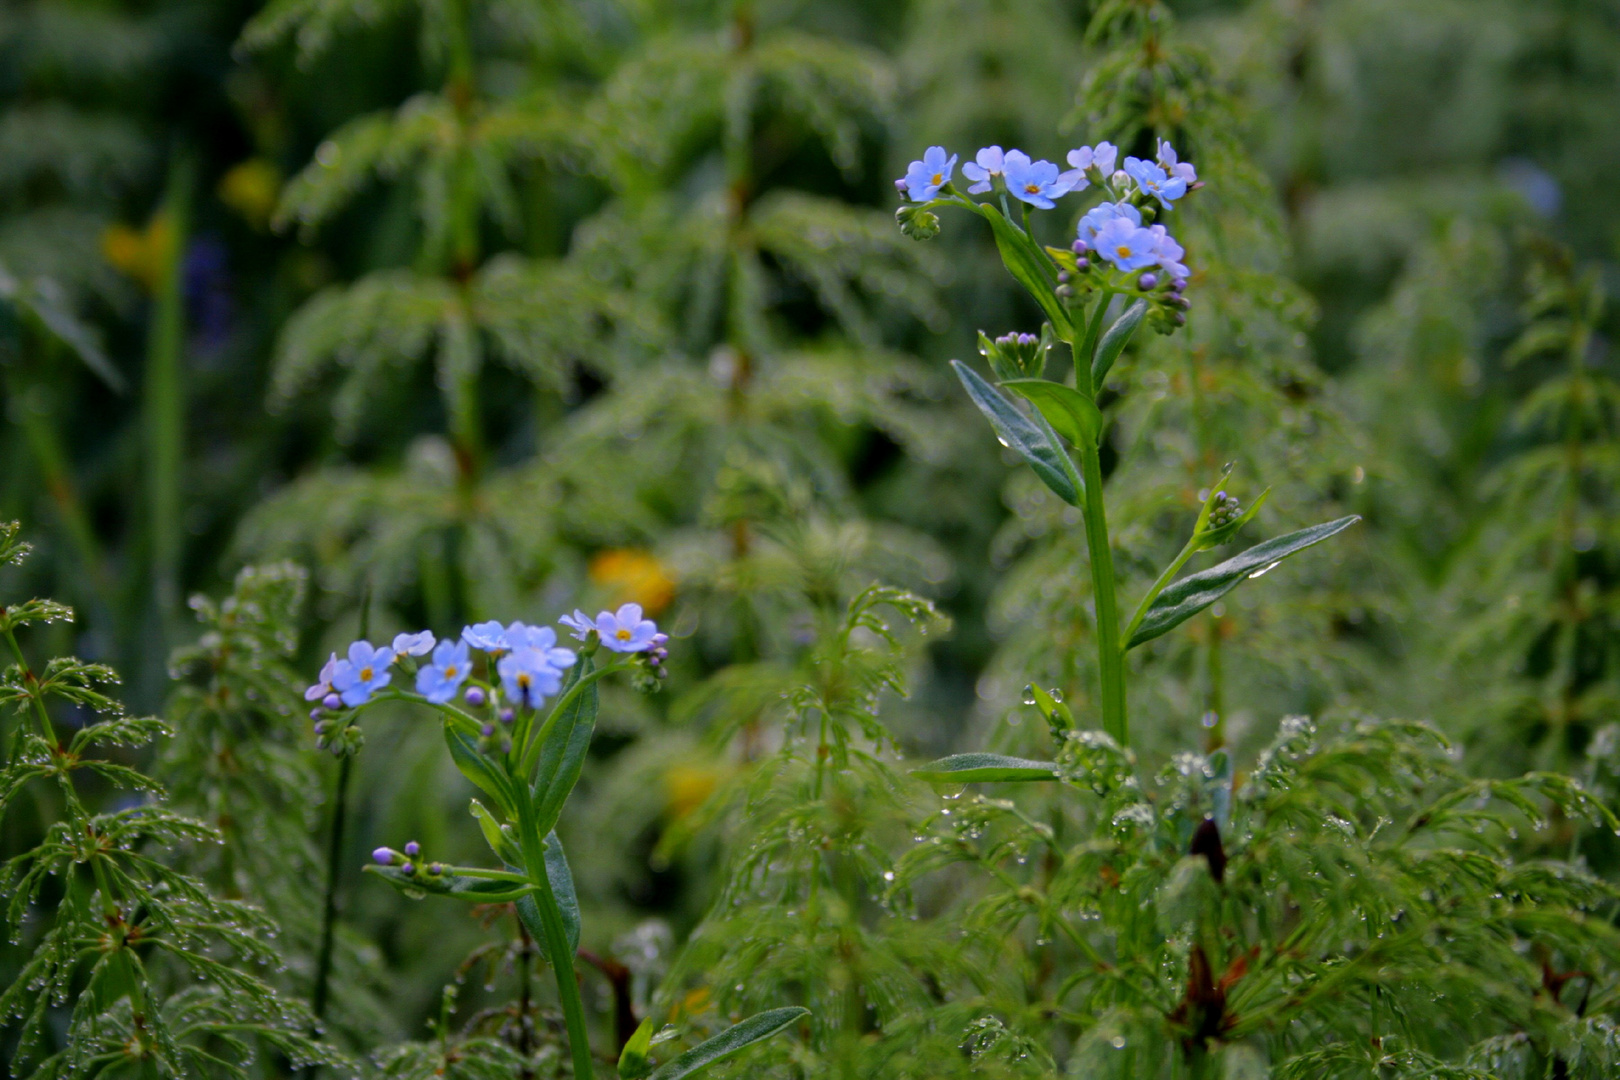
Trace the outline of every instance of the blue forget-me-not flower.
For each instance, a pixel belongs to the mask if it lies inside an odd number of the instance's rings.
[[[963,163],[964,176],[975,183],[967,189],[969,193],[978,194],[990,192],[993,187],[993,181],[1003,175],[1004,157],[1002,148],[997,144],[980,149],[977,153],[973,162]]]
[[[1126,202],[1111,203],[1105,202],[1094,207],[1081,218],[1077,227],[1078,238],[1094,248],[1097,244],[1098,234],[1106,224],[1118,218],[1123,218],[1135,226],[1141,226],[1141,216],[1137,208]]]
[[[492,620],[464,627],[461,638],[473,648],[488,652],[504,651],[510,647],[507,643],[505,629],[498,621]]]
[[[1156,238],[1154,234],[1122,214],[1105,223],[1098,232],[1094,246],[1098,253],[1121,270],[1132,271],[1156,264],[1158,257],[1155,252]]]
[[[655,622],[644,618],[641,606],[634,603],[626,603],[615,612],[602,611],[597,617],[596,626],[603,645],[615,652],[626,653],[638,652],[653,647],[658,632]]]
[[[1061,178],[1057,165],[1045,160],[1033,161],[1020,150],[1008,150],[1003,157],[1003,171],[1008,192],[1021,201],[1043,209],[1050,209],[1055,206],[1054,199],[1068,193],[1073,185]]]
[[[909,198],[917,202],[924,202],[934,198],[945,184],[950,182],[957,160],[957,155],[947,155],[944,147],[934,146],[926,150],[922,160],[912,162],[907,171],[904,181]]]
[[[468,676],[471,668],[469,645],[464,641],[445,640],[439,643],[433,652],[431,664],[422,668],[417,674],[416,689],[429,701],[438,704],[446,703],[452,699]]]
[[[433,650],[436,642],[435,635],[430,631],[426,630],[414,633],[398,633],[392,643],[392,648],[397,658],[405,656],[424,656]]]
[[[1156,197],[1166,209],[1170,209],[1174,201],[1187,192],[1187,181],[1180,176],[1172,176],[1159,164],[1128,156],[1125,161],[1124,170],[1137,184],[1144,193]]]
[[[550,664],[545,652],[525,646],[514,650],[501,658],[497,665],[506,698],[514,704],[532,708],[537,707],[546,697],[556,693],[561,687],[561,672]]]
[[[333,692],[332,681],[339,661],[335,653],[332,653],[320,672],[317,682],[307,688],[304,695],[305,701],[316,701]]]
[[[339,694],[343,703],[351,708],[367,703],[374,692],[387,686],[392,678],[388,669],[394,658],[393,650],[387,647],[376,648],[364,640],[352,643],[348,650],[347,659],[338,661],[334,669],[331,685]]]

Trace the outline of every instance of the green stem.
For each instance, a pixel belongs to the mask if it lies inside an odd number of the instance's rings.
[[[336,785],[334,806],[328,841],[328,857],[321,931],[311,1001],[311,1010],[318,1030],[327,1008],[334,946],[338,901],[338,888],[341,869],[342,843],[346,819],[349,782],[352,772],[352,755],[346,754],[341,759]],[[312,1080],[320,1066],[312,1064],[305,1067],[303,1074],[306,1080]]]
[[[583,1004],[573,962],[573,951],[546,869],[543,840],[539,837],[532,810],[525,799],[520,804],[520,824],[523,853],[530,881],[535,887],[535,897],[552,964],[564,1017],[576,1080],[593,1080],[594,1071]]]
[[[583,691],[607,675],[623,670],[630,665],[626,662],[608,664],[582,676],[558,699],[540,728],[531,736],[527,730],[520,731],[516,743],[521,749],[519,776],[528,779],[537,761],[540,748],[558,716],[578,698]]]
[[[1099,448],[1088,444],[1081,447],[1082,471],[1085,488],[1084,522],[1094,595],[1104,730],[1122,747],[1129,745],[1123,653],[1121,643],[1115,578],[1102,489]]]
[[[1076,388],[1089,397],[1094,398],[1097,390],[1092,379],[1092,363],[1102,332],[1102,324],[1110,303],[1116,292],[1111,288],[1105,286],[1091,319],[1087,322],[1084,338],[1078,348],[1071,347],[1074,358]]]

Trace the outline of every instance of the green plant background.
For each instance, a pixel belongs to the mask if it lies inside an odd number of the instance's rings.
[[[377,637],[642,599],[673,634],[670,685],[653,698],[608,688],[585,777],[562,825],[586,917],[584,946],[625,971],[587,970],[585,993],[606,1044],[621,984],[638,1015],[814,1002],[813,1050],[772,1045],[782,1075],[941,1075],[963,1069],[963,1033],[987,1001],[1019,1034],[984,1029],[980,1071],[1017,1075],[1070,1045],[1008,1050],[1041,1023],[1008,1012],[1027,975],[988,962],[975,1007],[911,976],[962,964],[946,878],[898,900],[885,878],[941,798],[905,777],[906,761],[983,748],[1041,757],[1049,732],[1023,687],[1054,688],[1080,717],[1096,713],[1087,580],[1076,515],[998,447],[957,388],[946,361],[975,359],[975,334],[1038,329],[1039,312],[1006,275],[986,234],[954,220],[928,245],[899,234],[891,179],[927,146],[1017,145],[1045,158],[1105,137],[1136,153],[1168,136],[1209,184],[1176,227],[1197,273],[1188,330],[1168,340],[1144,333],[1098,399],[1110,421],[1102,452],[1122,590],[1137,597],[1174,553],[1204,489],[1228,462],[1244,502],[1271,486],[1256,537],[1355,512],[1363,525],[1133,655],[1133,743],[1154,768],[1216,729],[1251,758],[1288,714],[1389,716],[1432,724],[1486,778],[1550,768],[1602,784],[1620,692],[1620,461],[1612,293],[1620,249],[1620,13],[1606,0],[906,0],[419,0],[28,0],[0,9],[0,521],[21,519],[38,552],[0,573],[0,595],[54,595],[80,613],[27,639],[33,658],[71,651],[121,670],[130,708],[167,717],[177,737],[137,760],[167,784],[176,808],[224,829],[227,845],[184,852],[188,871],[280,921],[281,990],[307,996],[314,981],[335,762],[316,751],[296,692],[363,624]],[[529,964],[512,919],[403,898],[358,873],[370,849],[407,840],[471,860],[483,844],[437,730],[401,713],[371,723],[348,790],[329,1029],[341,1047],[399,1075],[432,1075],[427,1032],[457,985],[453,1029],[514,999]],[[32,848],[44,824],[7,817],[1,855]],[[1578,835],[1571,849],[1611,875],[1615,845]],[[818,723],[837,770],[792,752]],[[220,614],[234,588],[247,623]]]

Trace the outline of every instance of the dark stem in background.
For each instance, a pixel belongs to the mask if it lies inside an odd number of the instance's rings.
[[[575,951],[578,957],[601,972],[610,984],[613,993],[615,1038],[618,1054],[622,1054],[625,1046],[638,1028],[639,1021],[635,1015],[631,991],[632,972],[627,966],[611,957],[602,957],[582,948]]]
[[[345,753],[341,756],[335,787],[332,817],[328,836],[327,869],[321,932],[311,997],[311,1009],[315,1023],[315,1033],[318,1037],[328,1004],[330,979],[333,958],[343,846],[343,837],[347,813],[348,788],[352,771],[353,753]],[[362,641],[368,637],[371,591],[369,583],[361,596],[358,636]],[[302,1073],[304,1080],[313,1080],[319,1070],[319,1065],[312,1064],[305,1067]]]

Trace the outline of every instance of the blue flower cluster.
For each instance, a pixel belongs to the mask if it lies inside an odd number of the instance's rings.
[[[558,646],[558,633],[548,626],[490,621],[464,627],[459,638],[438,640],[431,631],[397,634],[390,645],[378,647],[365,639],[351,643],[342,659],[334,652],[303,696],[316,705],[311,712],[319,745],[339,753],[358,747],[358,737],[351,725],[328,718],[326,714],[364,706],[392,684],[396,665],[408,676],[414,671],[415,694],[433,705],[448,705],[459,693],[470,707],[494,706],[503,724],[511,724],[516,709],[534,709],[559,692],[566,674],[577,662],[577,650]],[[639,654],[643,674],[653,682],[666,677],[667,637],[637,604],[627,604],[614,611],[602,611],[593,621],[581,610],[560,620],[589,653],[599,646],[619,654]],[[485,678],[479,679],[477,654],[483,654]],[[494,725],[487,725],[486,738],[494,735]]]
[[[1054,209],[1056,199],[1097,185],[1106,198],[1081,217],[1073,250],[1081,258],[1077,270],[1085,274],[1093,268],[1092,256],[1122,272],[1157,271],[1143,276],[1139,285],[1145,292],[1160,285],[1175,286],[1189,277],[1183,249],[1163,225],[1152,224],[1152,218],[1200,185],[1194,165],[1180,160],[1169,141],[1160,140],[1154,162],[1127,156],[1118,170],[1119,149],[1106,141],[1067,152],[1069,169],[1061,171],[1052,161],[1034,160],[1021,150],[989,146],[978,151],[973,161],[962,164],[968,195],[999,193],[1040,209]],[[909,201],[919,204],[942,198],[966,201],[952,184],[958,157],[935,145],[911,165],[895,186]],[[924,238],[936,228],[931,216],[906,211],[902,222],[930,223],[917,233]]]

